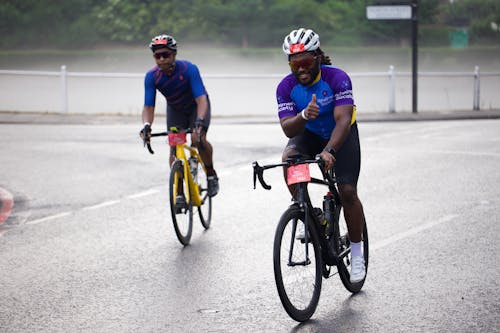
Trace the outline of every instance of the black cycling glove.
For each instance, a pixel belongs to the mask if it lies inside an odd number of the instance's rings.
[[[151,129],[151,125],[148,124],[147,123],[139,133],[142,138],[143,138],[144,142],[145,145],[149,140],[149,133],[150,135],[152,131]]]
[[[205,127],[204,126],[204,119],[202,118],[197,118],[195,122],[195,127],[196,129],[201,128]]]

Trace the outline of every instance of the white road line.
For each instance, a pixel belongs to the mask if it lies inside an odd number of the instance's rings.
[[[500,157],[500,153],[492,152],[477,152],[469,151],[447,150],[425,150],[427,151],[421,150],[405,150],[405,153],[409,153],[414,154],[416,153],[435,154],[461,155],[481,156],[490,157]],[[393,151],[398,149],[385,148],[371,147],[364,150],[368,152],[373,151]]]
[[[72,212],[65,212],[61,213],[49,216],[39,219],[26,222],[26,224],[36,224],[52,220],[63,217],[68,216],[72,214]]]
[[[148,190],[131,195],[127,196],[127,198],[132,199],[140,198],[143,197],[156,194],[160,192],[159,191],[158,189],[152,189]]]
[[[119,199],[117,200],[113,200],[107,201],[97,204],[90,206],[84,207],[71,212],[66,212],[53,215],[49,216],[39,219],[26,222],[26,224],[36,224],[50,221],[52,220],[70,215],[78,211],[94,210],[114,205],[119,203],[122,201]],[[232,167],[226,168],[220,171],[219,175],[229,175],[236,171],[248,170],[251,171],[252,169],[251,163],[246,163]],[[156,188],[153,188],[127,196],[124,198],[131,199],[136,199],[160,193],[160,190]],[[280,163],[280,161],[275,158],[268,158],[260,161],[259,162],[261,165],[269,163]]]
[[[458,217],[455,213],[451,215],[447,215],[440,218],[435,221],[424,224],[392,236],[388,238],[378,242],[372,245],[370,243],[370,250],[374,250],[382,248],[388,245],[403,239],[417,234],[425,230],[429,229],[433,227],[450,221]]]
[[[93,210],[98,209],[104,207],[106,207],[117,204],[121,202],[121,200],[112,200],[110,201],[106,201],[99,204],[94,205],[92,206],[88,206],[81,209],[83,210]]]

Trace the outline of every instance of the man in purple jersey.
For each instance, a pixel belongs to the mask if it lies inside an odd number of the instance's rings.
[[[218,178],[213,165],[213,149],[211,144],[207,141],[206,136],[210,124],[211,114],[210,101],[199,72],[197,66],[186,60],[176,60],[177,48],[176,40],[172,36],[166,35],[160,35],[153,38],[149,46],[157,65],[146,73],[144,84],[145,88],[145,100],[142,115],[144,126],[140,133],[144,137],[149,141],[154,115],[156,96],[156,90],[160,91],[165,96],[167,103],[167,129],[174,127],[185,129],[190,128],[197,130],[192,133],[191,140],[196,146],[199,134],[202,144],[197,147],[207,170],[208,180],[208,194],[213,197],[218,193],[219,187]],[[170,166],[175,159],[175,147],[170,148]]]
[[[288,57],[291,73],[281,80],[277,88],[278,114],[283,131],[289,140],[282,157],[283,161],[293,154],[302,154],[312,158],[319,153],[328,170],[335,164],[335,171],[351,243],[351,267],[350,280],[354,283],[361,281],[365,278],[366,272],[362,248],[363,208],[357,193],[357,185],[360,169],[360,148],[351,80],[345,72],[338,68],[331,66],[330,58],[324,54],[320,47],[319,37],[313,30],[301,28],[292,32],[284,38],[283,50]],[[303,230],[299,231],[298,238],[303,237]],[[295,189],[290,188],[292,197]]]

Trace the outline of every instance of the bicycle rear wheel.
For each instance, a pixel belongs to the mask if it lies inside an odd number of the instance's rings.
[[[171,170],[169,188],[170,204],[172,219],[176,235],[181,244],[188,245],[190,241],[192,233],[193,210],[191,200],[185,195],[189,193],[189,189],[185,181],[183,164],[181,160],[176,160],[172,165]]]
[[[345,288],[352,293],[356,293],[360,291],[364,284],[366,277],[362,280],[356,283],[350,283],[350,250],[345,256],[339,259],[337,266],[340,278]],[[333,239],[336,253],[339,254],[350,249],[350,243],[348,235],[347,226],[344,218],[341,213],[339,217],[339,222],[337,226],[334,226],[333,235]],[[363,239],[363,253],[365,262],[366,274],[368,271],[369,247],[368,234],[365,218],[363,216],[363,224],[364,224],[362,237]]]
[[[208,177],[206,173],[205,173],[201,164],[198,164],[198,183],[200,194],[202,201],[201,205],[198,208],[198,212],[201,224],[207,230],[210,226],[212,214],[212,198],[208,194]]]
[[[322,285],[322,266],[321,251],[317,234],[313,228],[309,228],[310,242],[306,243],[296,239],[296,232],[298,225],[305,222],[304,213],[297,208],[289,208],[281,217],[275,233],[273,258],[274,264],[274,272],[277,289],[282,305],[291,318],[297,321],[302,322],[307,321],[314,313],[318,304]],[[308,252],[308,256],[306,256],[306,247]]]

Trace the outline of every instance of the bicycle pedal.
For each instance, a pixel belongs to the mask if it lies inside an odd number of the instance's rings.
[[[185,197],[181,195],[178,195],[176,198],[175,211],[176,214],[180,214],[185,212],[185,210],[187,207],[187,205]]]

